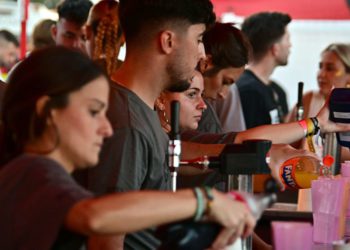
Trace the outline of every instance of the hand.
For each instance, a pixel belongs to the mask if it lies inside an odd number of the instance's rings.
[[[213,190],[214,198],[208,218],[210,220],[216,221],[224,227],[221,231],[212,245],[211,249],[221,249],[226,246],[233,244],[235,240],[239,237],[246,237],[251,234],[256,223],[256,220],[250,212],[245,204],[241,202],[233,200],[226,195],[215,190]]]
[[[270,154],[270,161],[269,166],[271,170],[271,174],[272,176],[277,182],[280,187],[281,192],[282,191],[284,190],[284,186],[282,181],[280,177],[280,168],[285,161],[291,158],[299,156],[310,156],[319,159],[319,157],[315,154],[309,151],[302,149],[296,149],[289,145],[285,144],[273,144],[269,152]]]
[[[329,97],[327,100],[317,115],[318,116],[316,116],[319,122],[319,125],[321,132],[325,133],[330,132],[339,132],[350,131],[350,124],[340,123],[336,123],[334,122],[329,120],[329,112],[330,114],[329,107]]]

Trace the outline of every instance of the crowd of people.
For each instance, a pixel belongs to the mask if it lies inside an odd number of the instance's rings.
[[[88,0],[63,0],[57,8],[59,17],[57,21],[45,20],[39,23],[33,35],[35,49],[22,61],[8,59],[8,71],[15,64],[4,83],[0,83],[0,219],[0,249],[80,249],[84,246],[90,249],[157,249],[161,243],[155,235],[155,226],[191,218],[195,221],[213,221],[221,225],[222,229],[211,247],[221,249],[253,233],[256,219],[244,204],[225,195],[225,177],[217,171],[193,169],[179,172],[178,192],[171,192],[171,180],[167,151],[171,126],[170,103],[175,100],[180,103],[179,125],[181,130],[182,159],[190,159],[203,155],[218,156],[226,145],[252,139],[271,140],[273,144],[269,152],[271,174],[283,190],[278,169],[284,161],[294,156],[307,155],[317,158],[315,154],[304,149],[296,149],[289,145],[305,138],[305,129],[298,120],[284,123],[287,112],[285,97],[279,86],[269,79],[275,67],[287,64],[290,44],[287,26],[292,21],[288,14],[273,12],[265,12],[252,15],[245,20],[241,30],[230,23],[218,23],[210,0],[149,1],[145,0],[102,0],[94,5]],[[318,78],[322,100],[316,108],[308,102],[304,119],[311,117],[317,121],[308,133],[315,134],[350,130],[350,125],[335,123],[329,120],[329,108],[325,100],[332,87],[345,87],[349,84],[350,46],[345,44],[332,44],[323,51]],[[259,250],[272,248],[254,235],[254,247]],[[119,50],[126,43],[126,55],[123,61],[118,60]],[[3,35],[0,31],[0,48]]]

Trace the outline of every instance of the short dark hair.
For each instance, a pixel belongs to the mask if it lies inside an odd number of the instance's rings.
[[[92,6],[93,5],[91,1],[87,0],[64,0],[59,3],[57,10],[60,19],[64,18],[68,21],[78,24],[80,26],[84,25],[88,17],[89,11]]]
[[[17,38],[14,34],[7,30],[0,30],[0,39],[6,40],[8,42],[12,43],[17,47],[19,47],[19,42]]]
[[[127,43],[132,40],[136,40],[143,37],[149,33],[167,25],[172,25],[179,28],[186,28],[186,25],[200,24],[202,23],[208,26],[215,22],[215,14],[213,11],[213,6],[210,0],[130,0],[120,0],[119,13],[121,24],[125,37]]]
[[[287,25],[291,22],[291,18],[288,14],[277,12],[260,12],[250,16],[243,22],[242,27],[242,31],[248,38],[252,46],[253,52],[253,56],[255,60],[260,60],[264,56],[271,46],[281,38],[285,33],[285,29]]]
[[[41,136],[46,126],[46,121],[50,113],[50,110],[54,108],[59,109],[67,106],[69,94],[79,89],[100,76],[104,75],[104,71],[85,55],[78,51],[59,46],[45,48],[32,52],[29,56],[17,66],[9,77],[3,101],[0,127],[2,131],[0,131],[0,162],[3,163],[22,153],[24,145],[30,140],[34,139]],[[43,110],[42,114],[38,115],[36,111],[36,103],[39,98],[46,95],[50,98]]]
[[[248,63],[249,56],[250,46],[249,42],[243,33],[237,28],[233,26],[233,23],[221,23],[217,22],[214,26],[205,33],[203,39],[205,50],[207,54],[211,55],[213,64],[215,69],[219,70],[230,67],[240,68]]]
[[[32,34],[33,44],[35,49],[43,48],[49,46],[54,46],[55,42],[52,37],[51,34],[50,30],[52,26],[56,23],[54,20],[48,19],[43,19],[36,25],[34,29]]]

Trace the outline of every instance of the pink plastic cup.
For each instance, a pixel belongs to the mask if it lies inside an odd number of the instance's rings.
[[[344,179],[320,179],[312,182],[312,199],[313,221],[314,228],[313,235],[313,241],[316,243],[331,243],[334,241],[341,240],[344,236],[346,211],[348,203],[348,182]]]
[[[313,229],[311,223],[303,222],[276,221],[272,222],[273,237],[274,249],[277,250],[295,250],[299,249],[306,250],[311,250],[313,242]]]

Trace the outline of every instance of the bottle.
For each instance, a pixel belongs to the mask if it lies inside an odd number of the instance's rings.
[[[157,230],[156,234],[162,243],[159,250],[200,250],[209,248],[216,238],[221,229],[219,224],[212,222],[195,222],[192,220],[186,220],[184,221],[178,222],[159,227]],[[227,194],[230,197],[238,201],[244,202],[248,207],[256,219],[259,219],[264,210],[272,205],[277,199],[276,193],[256,195],[244,192],[238,192],[234,191]]]
[[[350,200],[347,202],[349,202],[346,213],[345,222],[345,232],[344,236],[346,240],[350,239]],[[344,178],[348,180],[348,183],[350,183],[350,161],[345,161],[345,162],[341,164],[341,174],[342,178]]]
[[[288,160],[283,163],[280,169],[280,177],[286,187],[294,189],[303,189],[311,187],[311,181],[316,179],[320,176],[326,176],[326,177],[330,176],[331,172],[330,166],[333,164],[334,160],[332,156],[326,155],[322,162],[313,157],[309,156],[294,157]]]
[[[227,194],[234,200],[241,201],[245,203],[246,204],[253,215],[257,220],[260,218],[264,210],[269,207],[274,203],[276,202],[277,198],[276,193],[264,194],[259,194],[255,195],[250,193],[244,192],[234,191],[232,191]]]

